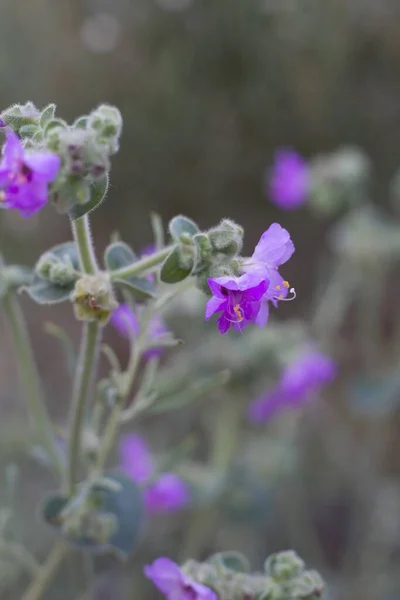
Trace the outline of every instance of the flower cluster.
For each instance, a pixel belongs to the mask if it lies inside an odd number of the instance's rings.
[[[29,217],[43,207],[48,202],[48,186],[57,176],[61,163],[60,159],[56,154],[45,151],[32,152],[25,149],[20,139],[12,130],[8,129],[6,142],[3,149],[3,156],[0,165],[0,207],[19,210],[23,217]]]
[[[267,421],[275,414],[289,408],[298,408],[308,401],[311,396],[334,379],[337,372],[336,364],[330,357],[315,350],[307,350],[302,353],[284,369],[276,386],[252,402],[249,407],[248,414],[250,420],[256,423]]]
[[[153,479],[155,471],[155,466],[150,452],[146,442],[142,437],[138,435],[131,434],[124,437],[120,445],[120,461],[122,469],[137,483],[144,486],[144,499],[148,512],[152,514],[173,512],[183,508],[189,503],[189,491],[185,482],[179,477],[172,473],[164,473]]]
[[[241,264],[242,274],[238,276],[226,276],[208,279],[208,284],[213,295],[206,305],[206,317],[207,321],[214,313],[221,313],[217,322],[220,333],[224,334],[231,326],[240,330],[252,322],[262,327],[266,325],[268,319],[270,302],[275,306],[282,300],[286,300],[289,292],[294,295],[294,289],[290,285],[280,274],[278,268],[290,258],[294,251],[294,245],[287,230],[275,222],[262,235],[251,258],[242,259]]]

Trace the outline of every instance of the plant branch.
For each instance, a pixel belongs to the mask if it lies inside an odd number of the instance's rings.
[[[54,437],[53,427],[45,405],[44,396],[39,375],[37,371],[34,355],[31,345],[30,339],[23,313],[17,298],[9,292],[3,299],[3,306],[9,322],[13,337],[20,368],[20,376],[24,387],[30,414],[40,441],[44,446],[57,473],[62,476],[63,468],[60,455],[57,448]]]

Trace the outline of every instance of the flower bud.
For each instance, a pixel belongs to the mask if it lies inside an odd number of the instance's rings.
[[[95,132],[97,143],[107,146],[110,155],[116,153],[119,148],[119,139],[122,129],[122,117],[120,111],[115,107],[107,105],[102,105],[89,115],[87,126]]]
[[[278,581],[286,581],[298,575],[304,570],[305,564],[301,558],[293,551],[289,550],[271,555],[266,561],[264,567],[266,573]]]
[[[78,275],[73,265],[70,257],[66,255],[61,258],[51,252],[47,252],[41,256],[35,268],[36,273],[43,278],[57,285],[65,286],[75,281]]]
[[[105,326],[112,312],[118,305],[115,298],[110,278],[108,273],[98,273],[94,275],[85,275],[76,281],[75,289],[71,298],[74,305],[75,315],[78,320],[87,321],[97,321]]]
[[[208,232],[208,238],[214,250],[233,257],[240,253],[243,245],[243,235],[244,233],[243,228],[230,219],[223,219],[219,225]]]
[[[12,128],[15,132],[19,134],[22,127],[33,125],[39,125],[40,116],[40,112],[32,102],[28,102],[24,105],[16,104],[11,106],[0,114],[1,121]]]
[[[82,434],[82,454],[86,462],[93,464],[97,459],[100,448],[100,441],[98,437],[94,431],[90,429],[85,429]]]

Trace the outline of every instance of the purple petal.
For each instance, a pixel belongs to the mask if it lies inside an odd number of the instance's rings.
[[[232,321],[226,318],[225,313],[222,313],[220,317],[218,318],[217,322],[217,326],[219,331],[222,335],[226,333],[231,325]]]
[[[3,159],[1,165],[1,169],[4,169],[13,171],[17,171],[24,158],[24,149],[21,141],[19,137],[9,128],[6,133],[6,142],[3,149]]]
[[[294,151],[289,149],[282,149],[276,152],[274,164],[269,174],[268,192],[273,203],[282,209],[287,210],[295,209],[304,204],[309,193],[311,180],[309,167],[306,161],[298,154]]]
[[[138,320],[130,306],[127,304],[121,303],[113,312],[110,321],[117,331],[122,335],[129,337],[138,335],[140,331],[140,326]]]
[[[182,572],[178,565],[168,558],[158,558],[150,565],[145,565],[144,570],[145,576],[153,581],[157,588],[164,594],[170,594],[177,590],[181,590],[182,584]]]
[[[134,434],[129,434],[124,436],[119,446],[120,462],[121,468],[135,481],[140,484],[146,483],[151,477],[154,471],[154,466],[150,451],[146,442],[140,435]]]
[[[284,408],[284,404],[279,394],[275,389],[256,399],[249,405],[247,413],[249,420],[254,423],[263,423],[269,420],[280,408]]]
[[[7,208],[19,210],[23,217],[27,218],[42,208],[47,203],[48,195],[47,184],[40,182],[32,182],[20,185],[10,185],[6,190],[4,205]]]
[[[213,314],[220,311],[227,302],[226,299],[222,299],[218,297],[212,297],[211,299],[207,301],[206,306],[205,316],[205,320],[209,320]]]
[[[256,247],[252,257],[254,260],[265,264],[270,268],[276,268],[287,261],[292,255],[295,249],[293,243],[287,230],[283,228],[277,223],[273,223],[268,230],[263,233]]]
[[[150,513],[163,513],[176,511],[186,506],[189,501],[189,490],[185,482],[179,477],[172,473],[164,473],[145,490],[144,495],[145,501],[147,508]]]
[[[27,154],[24,159],[24,163],[33,171],[34,179],[39,179],[48,182],[52,182],[57,176],[61,165],[61,161],[58,155],[48,152],[35,152],[37,153]]]
[[[269,307],[268,302],[269,301],[265,300],[261,302],[261,304],[260,309],[256,318],[255,323],[260,327],[264,327],[267,323],[269,316]]]

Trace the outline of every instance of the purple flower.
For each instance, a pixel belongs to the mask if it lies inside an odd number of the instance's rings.
[[[144,571],[146,577],[152,580],[155,585],[164,595],[169,600],[217,600],[217,596],[215,592],[202,584],[197,583],[184,573],[179,566],[170,559],[162,557],[155,560],[152,565],[145,566]]]
[[[275,159],[274,164],[270,173],[268,189],[272,202],[280,208],[286,210],[290,210],[295,209],[305,203],[310,187],[310,172],[306,161],[298,154],[294,150],[288,149],[280,149],[275,154]]]
[[[27,152],[18,136],[11,130],[7,130],[7,137],[0,166],[0,202],[5,208],[18,209],[23,217],[28,217],[43,207],[48,202],[48,186],[57,176],[61,162],[57,155],[49,152]]]
[[[290,287],[289,282],[285,280],[278,271],[278,267],[287,262],[292,255],[295,249],[289,233],[286,229],[282,228],[278,223],[273,223],[263,234],[260,239],[251,258],[244,261],[243,266],[244,270],[248,273],[257,273],[269,281],[269,285],[263,298],[259,312],[256,318],[256,324],[262,327],[267,323],[269,315],[269,301],[276,307],[279,301],[286,300],[289,292],[293,294],[292,300],[295,296],[294,289]]]
[[[189,503],[189,492],[187,486],[183,480],[173,473],[164,473],[145,490],[144,494],[146,506],[151,514],[156,513],[173,512],[183,508]]]
[[[113,312],[111,318],[111,323],[121,335],[129,338],[138,336],[140,332],[140,324],[138,319],[129,305],[122,303]],[[154,315],[149,324],[147,332],[148,342],[152,347],[143,354],[147,358],[160,355],[163,351],[163,348],[157,346],[157,340],[165,335],[169,331],[160,316]]]
[[[121,467],[125,471],[127,475],[140,484],[143,484],[150,479],[155,469],[152,457],[146,441],[139,435],[130,434],[123,437],[119,447]]]
[[[284,369],[276,386],[252,402],[249,407],[248,414],[250,420],[254,422],[265,422],[274,414],[289,408],[299,408],[308,401],[310,397],[334,379],[337,373],[337,367],[334,361],[326,355],[314,350],[305,350],[299,356]]]
[[[267,290],[270,282],[264,277],[264,273],[249,272],[244,274],[239,277],[227,276],[207,280],[213,296],[207,303],[205,317],[208,321],[213,314],[221,312],[221,314],[217,321],[217,326],[222,335],[232,326],[237,330],[241,330],[251,322],[255,322],[260,309],[261,300]]]
[[[131,434],[125,436],[122,440],[120,446],[120,461],[121,467],[127,475],[139,484],[146,486],[144,492],[144,498],[147,509],[150,514],[174,512],[183,508],[189,503],[189,489],[185,482],[179,477],[172,473],[164,473],[159,476],[155,480],[151,481],[155,471],[155,466],[148,446],[144,439],[138,435]]]

